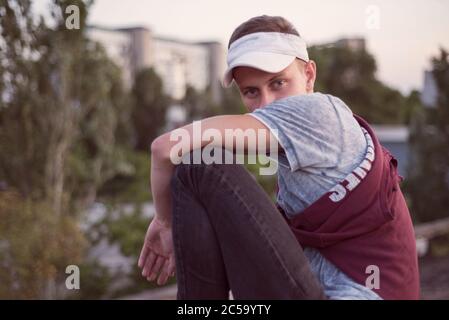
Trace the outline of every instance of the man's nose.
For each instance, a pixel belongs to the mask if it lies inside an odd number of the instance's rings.
[[[259,102],[259,107],[263,107],[269,104],[275,100],[275,96],[267,90],[261,92],[261,94]]]

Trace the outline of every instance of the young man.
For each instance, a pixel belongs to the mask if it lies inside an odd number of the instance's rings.
[[[151,185],[156,214],[149,227],[139,261],[143,276],[162,285],[177,272],[178,299],[226,299],[230,289],[235,299],[417,299],[419,295],[419,281],[414,234],[410,216],[400,189],[395,159],[380,145],[374,133],[364,120],[354,115],[344,102],[333,96],[313,92],[317,66],[308,56],[306,46],[296,29],[282,17],[260,16],[246,21],[235,30],[229,42],[228,67],[223,83],[228,87],[233,80],[238,86],[243,100],[250,113],[208,118],[201,121],[201,134],[212,128],[225,136],[225,129],[253,130],[267,134],[257,137],[256,148],[246,143],[245,152],[254,153],[259,149],[268,151],[273,140],[279,150],[278,192],[276,206],[247,171],[241,165],[205,164],[173,164],[171,152],[179,143],[170,139],[173,131],[160,136],[152,142]],[[219,148],[224,146],[223,141],[201,139],[201,135],[194,134],[194,125],[182,127],[191,138],[176,152],[176,156],[191,157],[193,151],[211,144]]]

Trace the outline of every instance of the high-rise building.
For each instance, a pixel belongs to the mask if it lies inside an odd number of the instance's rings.
[[[100,42],[114,61],[122,68],[125,85],[130,87],[136,72],[146,67],[153,67],[158,75],[162,78],[165,92],[173,98],[179,100],[184,97],[188,85],[199,91],[209,89],[215,102],[220,102],[221,96],[220,79],[225,69],[225,58],[223,46],[218,42],[190,42],[156,36],[150,29],[142,27],[121,28],[117,29],[90,26],[88,30],[88,35],[91,39]]]
[[[105,28],[97,27],[88,27],[88,36],[89,38],[98,42],[103,45],[109,57],[122,69],[122,73],[124,84],[129,88],[131,84],[133,75],[131,71],[133,69],[132,62],[135,61],[131,56],[132,52],[131,39],[127,33]]]

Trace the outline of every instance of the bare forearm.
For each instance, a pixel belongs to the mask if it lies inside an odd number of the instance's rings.
[[[228,145],[221,139],[204,139],[202,138],[206,130],[213,129],[217,130],[221,137],[226,137],[226,130],[230,129],[233,130],[265,130],[266,134],[260,140],[258,135],[253,135],[258,138],[256,146],[250,146],[245,142],[244,151],[253,153],[257,152],[259,143],[264,146],[263,150],[269,150],[270,143],[274,138],[263,124],[254,118],[248,115],[232,115],[228,116],[217,116],[201,120],[201,128],[196,136],[193,124],[187,125],[181,128],[183,133],[182,139],[178,142],[177,133],[173,135],[174,131],[169,132],[160,136],[154,140],[151,146],[151,188],[156,211],[156,217],[162,222],[166,224],[171,224],[171,196],[170,183],[175,167],[175,163],[187,153],[210,144],[211,146],[224,147]],[[236,145],[235,141],[232,141],[231,148]],[[176,139],[171,139],[172,135]],[[171,150],[175,150],[173,155]],[[236,137],[230,137],[236,140]]]
[[[172,210],[171,199],[170,182],[174,171],[174,166],[167,157],[160,153],[160,151],[152,152],[151,161],[151,189],[157,217],[159,221],[166,225],[171,225],[171,211]]]

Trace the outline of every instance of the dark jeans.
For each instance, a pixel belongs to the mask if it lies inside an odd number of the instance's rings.
[[[325,298],[322,287],[312,273],[307,260],[299,243],[281,214],[265,192],[258,184],[255,179],[242,165],[228,164],[181,164],[177,166],[171,182],[173,202],[173,237],[175,250],[178,299],[228,299],[230,289],[235,299],[320,299]]]

